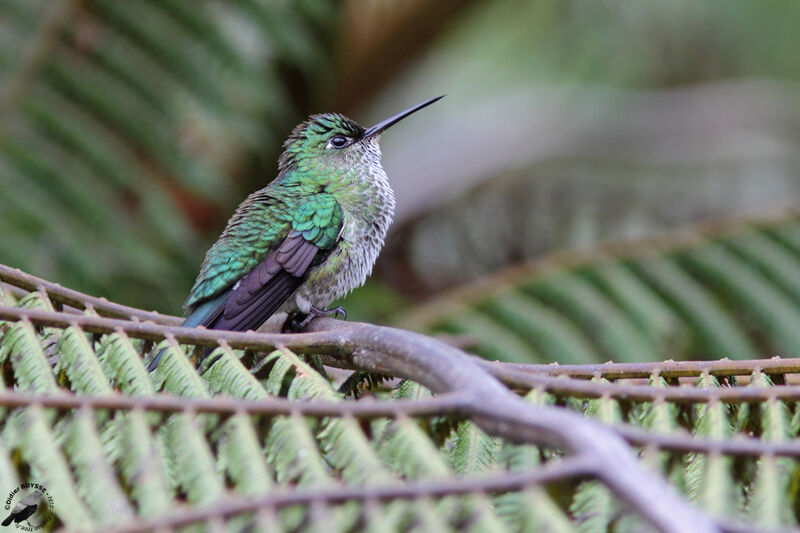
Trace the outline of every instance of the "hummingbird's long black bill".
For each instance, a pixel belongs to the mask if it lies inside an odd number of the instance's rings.
[[[382,121],[366,130],[364,134],[364,138],[379,134],[406,117],[434,103],[444,97],[446,95],[442,95],[422,102],[393,116]]]

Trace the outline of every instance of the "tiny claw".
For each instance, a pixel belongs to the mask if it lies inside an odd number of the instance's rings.
[[[308,315],[300,322],[299,326],[303,328],[313,319],[319,317],[326,317],[331,315],[340,314],[342,317],[342,319],[346,319],[347,314],[343,307],[339,306],[332,309],[320,309],[312,306],[309,311]]]
[[[342,306],[338,306],[334,308],[327,311],[325,312],[328,314],[337,314],[341,315],[341,320],[346,320],[347,316],[347,312]]]

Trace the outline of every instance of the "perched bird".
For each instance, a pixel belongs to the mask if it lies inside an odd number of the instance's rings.
[[[366,129],[344,115],[333,113],[314,115],[293,130],[278,161],[278,175],[270,184],[250,195],[236,210],[219,239],[208,251],[195,283],[184,305],[188,312],[183,326],[238,331],[256,330],[276,311],[306,314],[306,319],[345,311],[339,308],[328,311],[327,306],[363,283],[373,267],[394,214],[395,200],[388,178],[381,164],[379,137],[382,132],[406,117],[444,97],[440,96],[425,101]],[[155,370],[164,352],[163,348],[152,360],[148,369]]]

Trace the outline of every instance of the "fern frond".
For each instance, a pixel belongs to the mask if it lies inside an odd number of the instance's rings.
[[[6,446],[5,442],[5,438],[0,439],[0,482],[0,486],[11,487],[16,487],[20,484],[19,477],[12,461],[12,457],[10,451]],[[4,423],[15,423],[6,419]],[[7,434],[4,432],[3,437]],[[12,431],[11,434],[16,433]]]
[[[544,532],[565,533],[574,531],[569,518],[558,506],[543,488],[535,486],[518,492],[512,492],[498,496],[495,500],[499,516],[515,531],[526,533]],[[542,462],[540,449],[532,445],[521,445],[506,443],[502,449],[500,455],[510,471],[517,472],[531,471],[540,467]],[[555,397],[542,391],[534,389],[525,396],[525,400],[533,404],[548,405],[555,403]]]
[[[165,349],[163,355],[154,373],[157,378],[163,379],[163,387],[165,391],[184,397],[201,398],[208,398],[210,394],[205,383],[201,377],[195,370],[194,366],[175,341],[171,339],[164,344],[159,345],[155,350]]]
[[[449,518],[453,511],[451,499],[446,499],[436,505],[429,498],[420,498],[415,501],[410,519],[410,523],[411,527],[409,531],[417,533],[422,533],[436,531],[450,531],[449,522]],[[443,508],[443,506],[449,506],[450,508]]]
[[[17,301],[9,289],[4,283],[0,282],[0,305],[5,306],[12,307],[17,305]]]
[[[79,490],[83,500],[87,502],[98,524],[112,524],[122,520],[131,519],[134,513],[124,492],[117,481],[115,473],[109,468],[94,420],[94,415],[88,411],[81,410],[75,414],[69,422],[60,428],[64,434],[63,448],[72,466]]]
[[[635,272],[643,276],[686,321],[697,335],[700,345],[709,353],[713,353],[732,358],[753,357],[758,352],[728,312],[716,300],[709,290],[678,267],[673,259],[662,257],[647,257],[629,263]]]
[[[93,522],[92,516],[85,506],[62,453],[50,428],[51,423],[45,411],[37,406],[32,406],[14,420],[16,438],[11,445],[13,449],[17,449],[26,462],[31,465],[31,477],[46,486],[58,503],[58,516],[67,527],[78,529],[84,528]],[[4,432],[4,437],[8,434]]]
[[[570,511],[575,518],[577,531],[581,533],[600,533],[609,531],[612,519],[617,511],[617,505],[608,489],[598,481],[584,481],[578,487],[570,507]]]
[[[349,418],[327,418],[322,420],[321,429],[317,436],[321,443],[321,448],[328,462],[341,472],[343,479],[348,482],[357,484],[368,483],[389,483],[394,479],[381,462],[379,457],[356,420]],[[281,350],[281,355],[272,371],[285,375],[284,365],[289,365],[294,372],[294,377],[288,392],[288,398],[297,400],[324,399],[332,401],[342,401],[342,397],[333,389],[332,384],[298,356],[287,350]]]
[[[658,360],[658,355],[654,347],[624,315],[597,289],[588,282],[574,274],[558,274],[527,288],[530,294],[560,310],[586,331],[590,331],[608,358],[625,362]]]
[[[528,295],[520,291],[505,290],[494,296],[485,306],[485,311],[500,321],[507,327],[528,340],[542,356],[541,362],[556,361],[563,364],[574,363],[588,363],[601,359],[599,355],[581,331],[574,324]]]
[[[748,514],[759,526],[770,529],[779,529],[796,524],[790,493],[793,475],[797,462],[790,458],[780,458],[768,455],[757,458],[755,476],[747,504]],[[758,406],[761,423],[761,439],[769,441],[782,441],[794,438],[789,427],[789,410],[784,402],[772,397]],[[751,386],[771,387],[773,384],[768,376],[757,370],[751,377]]]
[[[661,353],[678,354],[683,352],[690,342],[684,321],[647,285],[638,277],[620,263],[610,261],[586,272],[586,276],[609,295]]]
[[[84,332],[73,326],[65,330],[58,343],[59,355],[56,372],[63,372],[70,381],[72,389],[77,392],[95,396],[110,394],[112,390],[101,365],[90,345]]]
[[[36,332],[31,324],[25,320],[11,324],[7,324],[5,333],[0,338],[0,346],[7,348],[7,354],[13,365],[15,380],[18,389],[41,393],[54,393],[59,390],[49,363],[41,346]]]
[[[691,454],[687,456],[686,476],[687,494],[691,500],[695,501],[707,512],[713,516],[730,518],[738,513],[737,503],[731,469],[731,459],[714,452],[707,454]],[[719,440],[729,438],[731,430],[725,406],[716,400],[696,407],[695,435]],[[703,374],[698,379],[698,387],[719,387],[719,382],[715,377]]]
[[[130,488],[132,498],[136,504],[140,515],[155,517],[170,511],[173,506],[174,495],[165,476],[165,466],[156,440],[153,436],[151,426],[147,419],[147,413],[137,410],[126,413],[115,434],[115,447],[118,451],[118,462],[122,479]]]
[[[800,345],[800,330],[797,326],[800,321],[800,312],[787,296],[775,288],[775,286],[757,272],[753,267],[718,245],[703,247],[686,255],[687,261],[702,275],[708,277],[710,283],[717,284],[726,295],[738,302],[741,308],[747,310],[747,314],[763,328],[773,343],[773,347],[778,351],[790,353]]]
[[[273,468],[278,482],[282,484],[293,482],[303,486],[330,486],[334,484],[331,470],[323,458],[317,446],[313,431],[314,420],[304,418],[298,415],[293,415],[289,417],[278,417],[273,423],[265,443],[267,451],[267,460]]]
[[[451,472],[450,468],[437,447],[432,443],[430,438],[420,426],[418,422],[402,416],[395,421],[382,437],[380,445],[380,451],[394,470],[411,479],[433,479],[447,477]]]
[[[478,340],[478,349],[482,355],[488,359],[501,360],[511,362],[526,362],[543,360],[542,356],[536,351],[535,347],[531,345],[515,331],[511,331],[503,326],[491,316],[474,310],[464,310],[449,318],[440,326],[445,330],[453,333],[469,335]]]
[[[222,433],[218,438],[219,458],[219,470],[227,473],[235,485],[235,490],[245,495],[254,496],[266,494],[273,486],[272,478],[267,468],[267,463],[257,435],[249,417],[239,414],[229,418],[221,429]]]
[[[606,531],[610,528],[611,521],[618,511],[618,505],[609,489],[598,481],[585,481],[580,484],[570,506],[570,510],[575,517],[577,524],[577,530],[582,533],[590,533]],[[586,405],[585,414],[598,418],[604,424],[617,424],[622,421],[622,417],[619,402],[607,397],[589,400]],[[608,382],[604,379],[593,379],[593,381]]]
[[[134,347],[130,338],[122,333],[113,333],[102,337],[97,347],[96,354],[98,360],[102,366],[107,377],[113,381],[122,393],[137,396],[146,396],[156,394],[151,377],[144,364],[139,351]]]
[[[232,397],[255,400],[270,397],[264,387],[242,363],[229,346],[225,345],[217,349],[208,356],[209,359],[219,358],[204,374],[204,378],[211,392],[215,393],[222,393]]]
[[[450,456],[454,470],[461,475],[467,474],[482,473],[496,466],[495,464],[501,441],[497,438],[488,436],[473,423],[469,421],[462,421],[458,426],[454,446]]]
[[[193,416],[185,414],[177,414],[169,417],[162,429],[164,441],[169,461],[173,463],[172,470],[180,487],[186,494],[189,501],[195,503],[210,503],[219,499],[224,493],[224,482],[216,468],[216,461],[209,447],[202,429],[202,423]]]
[[[641,413],[635,422],[649,431],[664,434],[672,433],[678,430],[678,422],[679,410],[674,403],[659,400],[643,404]],[[666,452],[645,448],[642,452],[642,460],[658,471],[665,471],[669,460],[670,454]],[[651,376],[648,384],[653,387],[665,387],[669,386],[664,378]],[[678,469],[674,474],[678,477],[682,477],[682,470]],[[678,482],[678,478],[672,481]]]
[[[496,500],[497,512],[513,530],[523,533],[537,533],[541,532],[558,533],[571,533],[575,531],[568,516],[559,508],[545,490],[539,487],[534,487],[518,492],[514,492],[499,496]]]
[[[461,530],[477,533],[505,533],[509,531],[508,524],[499,517],[494,507],[493,503],[487,495],[481,494],[477,494],[461,498],[462,508],[461,514],[464,515],[464,522],[466,522]]]
[[[350,418],[337,419],[329,418],[323,420],[322,429],[317,436],[322,443],[322,449],[328,461],[341,471],[342,477],[346,482],[359,485],[364,484],[385,484],[395,481],[394,477],[387,471],[369,440],[365,436],[357,420]]]
[[[454,474],[452,464],[461,464],[462,474],[486,471],[492,464],[499,445],[471,423],[462,422],[454,448],[445,453],[435,446],[430,436],[420,427],[420,422],[404,417],[399,417],[388,425],[380,435],[380,452],[391,466],[410,479],[428,479],[445,478]],[[484,495],[471,495],[458,498],[445,498],[436,504],[437,511],[444,520],[465,520],[470,524],[464,528],[473,531],[505,531],[505,525],[495,512],[492,504]],[[415,383],[406,381],[394,394],[395,399],[421,398],[430,396],[430,391]],[[399,514],[403,509],[397,508]]]

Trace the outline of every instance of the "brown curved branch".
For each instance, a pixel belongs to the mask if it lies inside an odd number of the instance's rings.
[[[126,410],[136,408],[165,412],[192,410],[199,413],[233,414],[237,412],[278,416],[295,412],[308,416],[351,416],[361,419],[397,416],[401,414],[414,417],[442,414],[469,414],[464,391],[441,395],[435,398],[410,402],[374,403],[330,403],[322,402],[300,403],[277,398],[253,402],[219,397],[207,400],[163,396],[151,397],[130,397],[126,396],[96,397],[66,395],[45,397],[13,393],[0,394],[0,406],[26,406],[34,403],[53,408],[78,408],[88,406],[93,408]],[[95,333],[110,333],[122,331],[136,338],[159,340],[170,334],[181,342],[212,346],[228,341],[233,347],[257,350],[270,350],[283,345],[299,353],[318,353],[326,350],[319,342],[320,334],[274,334],[223,332],[155,325],[105,318],[5,307],[0,307],[0,318],[7,320],[28,320],[36,325],[62,327],[78,324],[84,331]],[[639,446],[655,446],[660,449],[678,452],[719,453],[744,456],[766,455],[800,458],[800,442],[767,442],[756,439],[720,440],[702,439],[687,435],[666,435],[649,432],[628,426],[614,426],[614,430],[630,443]],[[745,361],[705,361],[677,363],[677,372],[687,372],[686,367],[707,368],[713,373],[717,369],[725,375],[744,372],[745,364],[759,365],[764,372],[793,371],[796,359]],[[753,391],[757,395],[767,389],[754,387],[733,389],[697,389],[695,400],[702,401],[726,391],[719,399],[735,401],[738,393],[743,390]],[[554,365],[518,365],[471,359],[494,373],[502,380],[506,371]],[[617,375],[645,371],[632,369],[630,363],[614,363],[601,365],[578,365],[577,376],[598,366]],[[608,393],[606,389],[620,385],[578,381],[596,398]],[[330,356],[325,360],[353,370],[359,366],[340,357]],[[644,394],[645,401],[654,401],[659,394]],[[331,352],[340,353],[339,347],[327,345]],[[648,370],[658,363],[643,363]],[[555,383],[568,388],[563,378]],[[557,368],[568,371],[572,365],[565,365]],[[660,391],[651,387],[639,387],[639,392],[648,389]],[[622,393],[614,395],[635,399]],[[525,378],[530,377],[531,372],[523,372]]]
[[[328,319],[317,319],[310,324],[313,334],[324,334],[346,349],[343,359],[369,371],[401,376],[417,382],[437,393],[469,392],[468,408],[471,420],[489,434],[517,442],[542,444],[559,448],[575,455],[591,458],[596,461],[597,475],[621,500],[629,505],[660,530],[666,532],[711,532],[720,530],[711,519],[692,506],[660,478],[642,466],[626,443],[608,427],[562,408],[529,404],[508,390],[498,381],[490,376],[467,354],[427,336],[393,328],[357,323],[349,323]]]
[[[0,396],[0,406],[13,408],[36,406],[62,410],[81,409],[123,411],[140,410],[164,413],[184,412],[214,414],[226,416],[237,414],[258,415],[267,417],[296,415],[320,417],[351,417],[364,420],[382,418],[443,416],[468,416],[470,403],[465,393],[448,393],[425,399],[412,400],[343,402],[320,401],[300,402],[277,397],[260,400],[244,400],[217,396],[212,399],[188,398],[164,395],[144,396],[113,395],[107,396],[80,396],[68,393],[46,396],[17,392],[2,392]],[[661,434],[649,432],[630,426],[619,425],[611,427],[630,443],[639,446],[654,446],[662,450],[681,452],[714,453],[742,456],[771,456],[800,457],[800,442],[769,442],[756,439],[712,440],[681,434]]]
[[[508,371],[512,371],[587,379],[597,377],[612,379],[648,378],[652,376],[660,376],[666,378],[695,377],[705,373],[719,377],[750,375],[756,369],[766,374],[800,373],[800,358],[784,358],[775,356],[769,359],[741,360],[726,359],[701,361],[664,361],[640,363],[628,363],[610,362],[598,364],[580,364],[560,365],[556,363],[546,364],[523,364],[481,360],[480,363],[490,370],[495,367]]]
[[[491,375],[510,387],[525,390],[536,389],[559,396],[568,396],[574,398],[594,398],[607,397],[623,401],[639,401],[644,402],[665,401],[673,403],[707,403],[711,401],[719,401],[725,403],[756,403],[772,399],[791,401],[800,399],[800,385],[782,385],[778,387],[738,387],[698,388],[686,386],[678,387],[656,387],[615,382],[609,383],[585,380],[586,378],[607,376],[611,379],[640,378],[649,376],[642,370],[630,370],[637,363],[607,363],[600,365],[530,365],[488,361],[473,355],[474,360]],[[774,360],[730,361],[733,365],[725,366],[726,361],[696,361],[674,362],[679,367],[660,374],[657,370],[659,363],[641,363],[642,366],[654,368],[653,375],[661,375],[665,377],[686,377],[699,375],[708,370],[709,375],[722,376],[749,375],[755,370],[771,375],[797,372],[800,359],[783,359],[779,362]],[[326,364],[342,368],[354,369],[353,365],[348,365],[336,358],[323,358]],[[709,368],[708,363],[722,363]],[[552,375],[547,372],[552,368]],[[563,379],[567,377],[580,379]]]
[[[713,453],[738,456],[747,456],[800,457],[800,442],[794,441],[766,441],[754,438],[741,438],[726,440],[707,439],[683,434],[666,434],[650,432],[634,427],[626,425],[610,426],[631,444],[644,447],[654,447],[660,450],[679,452],[683,453],[690,452],[709,454]]]
[[[380,487],[338,487],[333,489],[299,490],[271,493],[261,497],[246,500],[237,496],[212,507],[185,509],[178,513],[150,521],[127,524],[118,528],[110,528],[103,531],[117,533],[129,533],[168,530],[215,519],[228,518],[245,513],[268,509],[279,509],[292,505],[339,504],[351,501],[374,502],[430,498],[477,493],[498,493],[520,490],[532,486],[580,476],[591,476],[596,468],[594,461],[584,457],[577,456],[528,472],[522,472],[484,478],[466,478]]]
[[[593,382],[585,380],[563,378],[516,371],[496,366],[492,367],[484,367],[495,377],[509,386],[526,389],[537,389],[557,395],[566,395],[576,398],[595,398],[606,397],[628,401],[666,401],[674,403],[706,403],[710,401],[719,401],[725,403],[759,403],[770,399],[787,400],[800,400],[800,385],[784,385],[776,387],[758,387],[754,386],[738,387],[700,388],[686,386],[664,387],[618,383]]]
[[[176,325],[165,325],[149,322],[103,317],[4,306],[0,306],[0,319],[13,322],[26,320],[35,325],[60,328],[76,326],[89,333],[106,334],[121,332],[133,338],[159,342],[171,336],[179,343],[213,347],[226,343],[234,349],[273,350],[280,346],[284,346],[298,353],[321,353],[336,355],[342,352],[342,348],[337,348],[328,336],[321,336],[308,333],[286,334],[222,331],[200,328],[187,328]],[[166,315],[157,315],[162,319]]]
[[[216,346],[223,342],[236,349],[271,350],[284,346],[298,353],[327,353],[326,362],[338,363],[341,367],[355,369],[359,366],[340,356],[349,352],[335,340],[343,337],[335,332],[280,334],[227,332],[150,324],[114,319],[0,306],[0,319],[12,321],[27,320],[38,326],[65,327],[76,325],[89,333],[106,333],[123,332],[131,337],[159,341],[172,334],[178,342],[207,346]],[[795,399],[797,386],[700,389],[685,387],[664,388],[560,379],[541,380],[548,377],[515,370],[528,365],[496,364],[471,357],[472,361],[484,367],[499,379],[509,384],[559,393],[590,397],[610,396],[630,400],[652,401],[659,400],[708,401],[712,399],[734,402],[760,401],[770,397]],[[638,445],[657,444],[661,447],[678,451],[708,451],[725,449],[730,454],[745,455],[758,452],[754,444],[732,444],[739,441],[710,441],[704,444],[693,437],[659,436],[649,433],[636,434],[631,431],[618,429],[630,442]],[[223,413],[241,408],[254,414],[284,414],[289,405],[279,407],[280,399],[270,400],[262,406],[247,407],[243,402],[218,398],[207,402],[195,400],[194,410]],[[48,406],[70,405],[85,402],[100,402],[97,406],[111,409],[116,404],[122,409],[129,408],[126,397],[63,399],[48,400]],[[135,399],[149,403],[147,408],[166,411],[182,409],[183,398]],[[792,371],[797,363],[795,359],[785,359],[780,363],[774,360],[754,361],[764,372],[777,371],[779,367],[786,371]],[[786,443],[770,443],[774,448],[760,448],[761,452],[775,455],[798,456],[798,450]],[[351,407],[340,408],[358,418],[362,411],[377,416],[388,416],[389,407]],[[630,364],[615,363],[600,365],[579,365],[578,375],[586,372],[585,368],[602,367],[618,375],[629,370]],[[457,411],[462,408],[460,394],[449,400],[430,405]],[[323,408],[318,413],[309,406],[301,406],[302,413],[310,415],[335,416],[336,409]],[[30,401],[25,395],[10,399],[0,394],[0,404]],[[731,361],[732,366],[719,370],[726,375],[744,370],[737,362]],[[710,364],[712,373],[717,361],[685,362],[701,369]],[[424,416],[429,406],[425,406],[412,413],[402,410],[410,416]],[[572,365],[563,365],[561,369],[568,370]],[[534,368],[549,365],[529,365]],[[624,369],[615,370],[617,365]]]
[[[111,302],[106,299],[92,296],[73,290],[13,268],[0,264],[0,280],[8,284],[31,292],[36,291],[42,291],[53,301],[81,310],[91,307],[98,313],[105,316],[140,320],[149,320],[159,324],[178,325],[184,320],[180,318],[155,312],[143,311],[139,309]]]
[[[62,410],[81,409],[120,411],[143,410],[151,412],[169,413],[184,412],[226,415],[242,414],[268,416],[287,416],[295,414],[303,416],[324,417],[351,417],[359,419],[394,418],[400,416],[415,417],[438,416],[445,414],[461,416],[466,414],[466,396],[460,393],[453,393],[417,400],[339,402],[325,401],[301,402],[278,397],[258,400],[244,400],[217,396],[211,399],[179,397],[162,394],[153,396],[132,396],[119,394],[104,396],[81,396],[69,393],[48,396],[6,391],[0,393],[0,407],[27,407],[35,405],[42,407]]]
[[[364,370],[404,377],[420,383],[436,393],[462,393],[469,396],[464,406],[471,420],[488,433],[516,442],[548,445],[594,461],[597,475],[621,500],[629,505],[660,530],[666,532],[714,532],[720,530],[712,520],[681,497],[661,478],[641,465],[631,449],[614,430],[566,409],[527,403],[482,369],[470,355],[427,336],[393,328],[323,319],[312,320],[310,333],[294,334],[262,334],[210,331],[79,315],[0,307],[0,319],[29,321],[43,325],[62,327],[77,325],[87,332],[106,333],[123,330],[130,336],[158,340],[172,334],[178,341],[208,346],[226,342],[232,347],[262,350],[282,346],[301,353],[320,353],[339,357],[346,362]]]
[[[237,349],[272,350],[282,345],[298,353],[331,355],[348,363],[347,355],[358,347],[347,341],[347,337],[340,334],[342,326],[323,335],[316,333],[304,333],[288,334],[220,331],[159,325],[147,322],[141,322],[0,306],[0,319],[12,321],[27,320],[37,325],[63,328],[75,325],[87,332],[104,334],[121,331],[134,338],[159,341],[171,335],[179,342],[205,346],[218,346],[222,341]],[[607,396],[617,399],[632,401],[652,401],[663,400],[678,403],[703,403],[713,400],[729,403],[754,403],[773,398],[783,400],[800,400],[800,386],[791,385],[776,387],[726,387],[704,389],[689,387],[668,387],[658,388],[640,385],[601,383],[544,376],[492,366],[486,368],[495,377],[510,386],[529,389],[540,388],[551,393],[587,398]],[[480,367],[473,357],[436,340],[437,346],[446,346],[469,358],[472,364]],[[404,332],[410,336],[426,337],[410,332]]]

